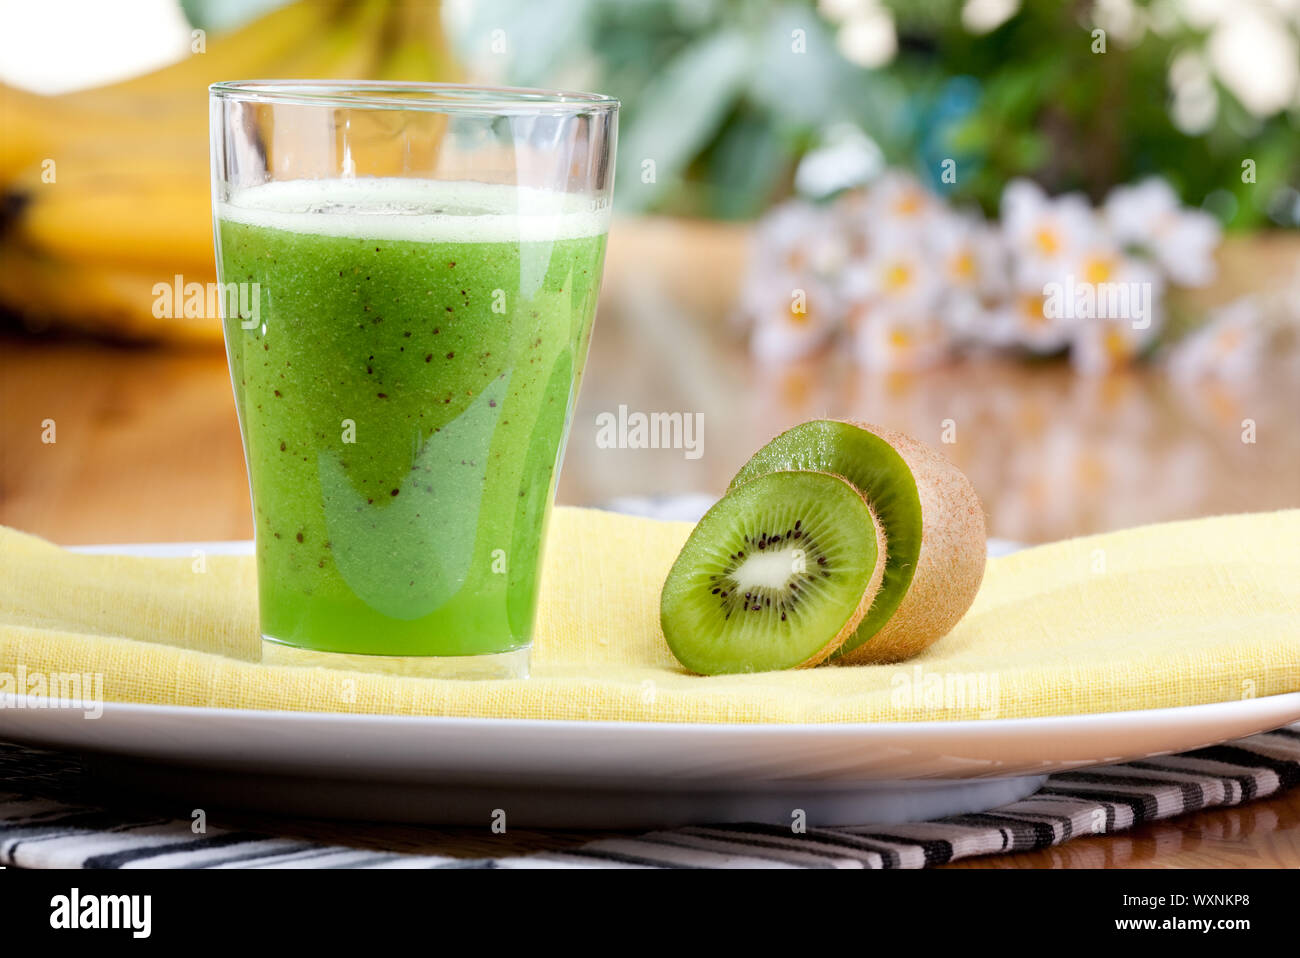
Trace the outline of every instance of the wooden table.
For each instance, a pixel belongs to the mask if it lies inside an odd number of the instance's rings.
[[[898,428],[934,443],[969,474],[987,509],[991,535],[1035,543],[1148,522],[1213,514],[1300,506],[1300,377],[1275,371],[1244,387],[1182,388],[1152,368],[1096,380],[1078,378],[1061,365],[997,361],[965,362],[914,376],[866,375],[836,352],[785,369],[759,368],[727,321],[744,255],[743,238],[734,228],[653,220],[613,232],[605,293],[559,489],[560,502],[600,505],[620,496],[722,491],[735,469],[772,433],[816,415],[852,416]],[[244,539],[252,534],[242,453],[222,351],[116,347],[78,340],[28,339],[12,332],[0,339],[0,522],[67,544]],[[959,867],[1300,866],[1300,791],[1248,807],[1193,815],[1114,837],[1082,839],[1048,852],[975,860]],[[444,830],[301,823],[294,827],[322,837],[471,855],[570,844],[576,836],[531,833],[500,840]],[[602,449],[597,444],[596,415],[624,405],[632,411],[705,413],[704,455],[692,460],[681,450]],[[1243,272],[1284,277],[1297,274],[1295,244],[1230,245],[1220,299],[1241,290]],[[1242,419],[1255,420],[1257,442],[1242,443]],[[938,443],[946,419],[956,423],[956,443]],[[54,420],[55,443],[41,441],[49,420]]]

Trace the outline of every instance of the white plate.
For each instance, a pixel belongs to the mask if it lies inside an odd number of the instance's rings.
[[[308,815],[435,823],[488,824],[497,808],[515,825],[574,827],[654,827],[685,823],[755,821],[788,824],[798,808],[812,824],[882,824],[987,809],[1031,793],[1049,772],[1194,749],[1300,721],[1299,693],[1180,708],[1024,719],[937,722],[774,725],[631,723],[388,716],[236,710],[105,702],[101,717],[88,720],[80,710],[16,708],[12,697],[0,697],[0,740],[89,753],[93,770],[116,786],[183,796],[200,807],[227,804]],[[241,551],[247,546],[197,544],[172,546],[173,554],[188,555],[195,549]]]
[[[1255,699],[1180,708],[1030,719],[825,725],[714,725],[410,717],[240,710],[106,703],[98,720],[72,709],[24,709],[0,698],[0,739],[102,755],[93,768],[120,786],[185,795],[202,806],[230,804],[308,815],[438,823],[486,824],[498,808],[515,824],[572,827],[652,827],[691,822],[760,821],[789,824],[794,809],[804,809],[811,824],[886,823],[989,808],[1031,793],[1047,772],[1181,751],[1229,740],[1300,720],[1300,692]]]

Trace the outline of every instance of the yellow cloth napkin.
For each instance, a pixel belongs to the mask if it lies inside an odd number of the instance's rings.
[[[976,603],[955,631],[921,656],[903,664],[704,678],[684,673],[669,653],[658,626],[658,597],[663,578],[691,526],[562,507],[553,516],[530,680],[453,682],[251,662],[260,652],[252,558],[154,559],[69,553],[42,540],[0,527],[0,689],[20,674],[102,673],[106,700],[243,708],[559,719],[689,722],[841,722],[1023,717],[1190,705],[1300,690],[1300,510],[1162,524],[1048,545],[991,561]]]

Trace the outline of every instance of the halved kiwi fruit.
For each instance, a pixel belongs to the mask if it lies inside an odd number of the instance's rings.
[[[882,524],[889,549],[882,585],[868,614],[837,654],[837,660],[847,664],[899,661],[916,654],[950,631],[972,603],[983,577],[986,555],[986,536],[983,508],[968,480],[957,468],[927,446],[903,434],[864,424],[831,420],[814,420],[785,431],[762,449],[734,477],[732,487],[737,489],[762,474],[782,470],[821,470],[844,476],[863,494]]]
[[[661,597],[661,624],[669,647],[684,667],[701,674],[744,673],[813,666],[827,659],[855,631],[879,589],[886,566],[886,544],[881,526],[861,493],[841,476],[815,471],[770,471],[730,490],[696,525],[669,573]]]

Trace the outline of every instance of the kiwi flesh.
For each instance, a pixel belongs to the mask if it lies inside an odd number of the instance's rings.
[[[825,661],[855,631],[879,589],[885,571],[887,550],[882,526],[859,491],[843,477],[816,471],[772,471],[733,487],[696,525],[667,576],[661,598],[661,626],[670,649],[686,669],[708,675],[809,667]]]
[[[785,431],[757,453],[732,480],[735,488],[768,471],[797,469],[822,470],[845,476],[865,497],[882,523],[889,548],[881,589],[863,622],[837,653],[836,660],[844,665],[895,662],[915,655],[948,633],[969,608],[982,580],[986,557],[986,535],[983,508],[968,480],[957,468],[925,444],[900,433],[865,424],[833,420],[814,420]]]

